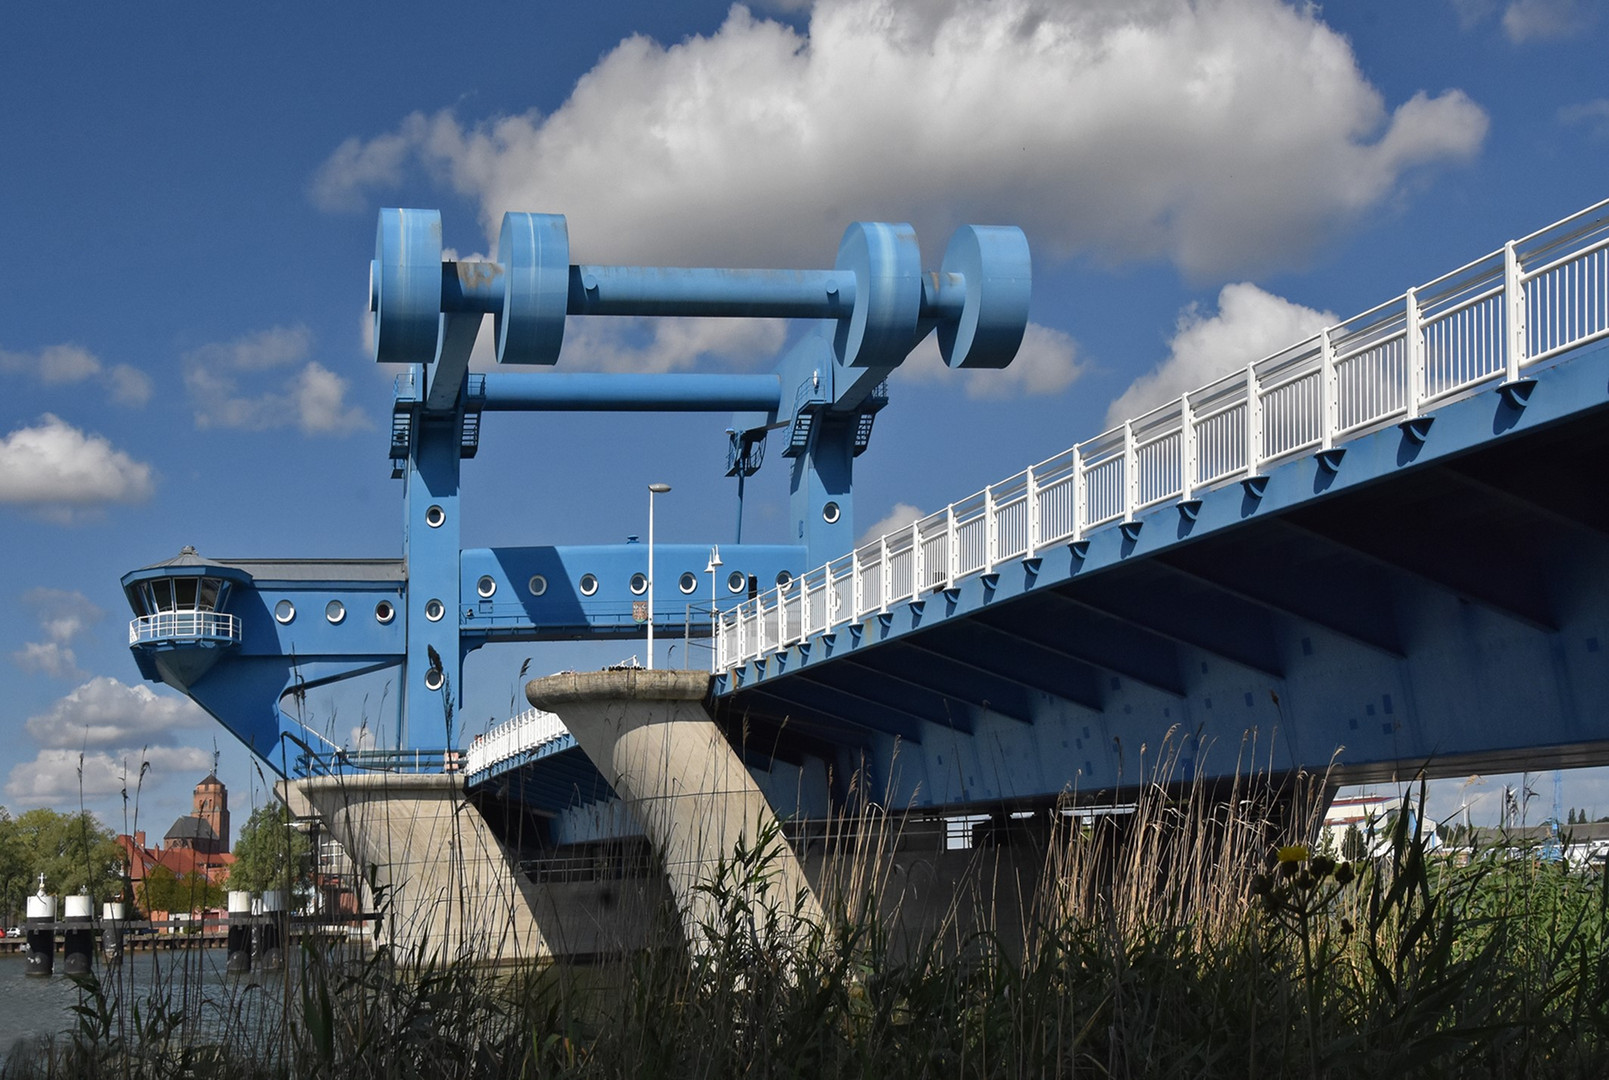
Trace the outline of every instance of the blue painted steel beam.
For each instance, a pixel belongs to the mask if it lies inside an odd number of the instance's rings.
[[[935,686],[892,675],[885,664],[870,665],[852,652],[837,663],[820,665],[810,670],[810,676],[819,681],[889,707],[896,707],[920,716],[939,726],[969,733],[973,730],[973,707],[970,703]]]
[[[873,734],[893,735],[913,744],[921,742],[922,728],[918,719],[880,710],[872,711],[866,703],[815,685],[789,686],[786,695],[762,689],[746,696],[740,714],[715,712],[731,742],[733,731],[757,724],[767,725],[783,739],[796,728],[807,739],[816,739],[836,746],[871,750]]]
[[[1280,518],[1274,526],[1309,538],[1317,545],[1393,570],[1401,575],[1461,597],[1533,629],[1549,631],[1557,626],[1539,582],[1535,567],[1524,562],[1506,563],[1515,551],[1526,551],[1528,544],[1498,552],[1481,540],[1479,526],[1438,543],[1387,535],[1388,529],[1375,532],[1325,514],[1323,518],[1293,515]],[[1462,545],[1475,545],[1481,549],[1479,556]]]
[[[1247,601],[1319,627],[1400,660],[1405,654],[1388,589],[1373,568],[1344,564],[1336,560],[1302,562],[1295,544],[1275,545],[1275,550],[1208,541],[1154,556],[1152,561],[1192,580],[1203,588]]]
[[[486,375],[483,408],[487,411],[630,411],[701,412],[749,411],[775,414],[781,403],[782,389],[776,374],[703,374],[681,373],[654,374],[493,372]]]
[[[781,717],[792,707],[800,707],[808,713],[824,718],[838,718],[871,732],[882,732],[910,742],[922,742],[923,724],[930,718],[898,707],[893,707],[809,677],[808,672],[802,673],[785,688],[766,688],[754,696],[764,698],[772,715]]]
[[[1053,591],[1050,595],[1171,641],[1220,656],[1226,660],[1279,679],[1284,673],[1267,610],[1230,596],[1209,594],[1197,583],[1146,562],[1127,565],[1122,572],[1076,580]]]
[[[910,647],[910,640],[896,640],[886,649],[849,654],[841,661],[844,666],[863,669],[874,679],[887,681],[904,686],[911,695],[920,698],[936,694],[1021,723],[1033,723],[1032,704],[1021,688],[996,678],[981,682],[962,665],[939,666],[932,663],[929,654],[916,653]]]
[[[956,667],[973,672],[977,677],[1004,680],[1025,691],[1045,694],[1097,712],[1103,708],[1100,671],[1092,666],[996,630],[974,620],[963,620],[953,624],[947,623],[928,632],[894,640],[911,649],[934,657],[933,666]]]
[[[1601,514],[1602,506],[1607,500],[1579,496],[1564,510],[1539,499],[1547,497],[1537,489],[1548,482],[1546,478],[1538,478],[1539,484],[1521,483],[1521,490],[1515,490],[1488,479],[1466,473],[1454,463],[1440,469],[1440,474],[1445,483],[1462,489],[1473,497],[1498,502],[1506,512],[1528,519],[1524,531],[1539,533],[1550,529],[1580,530],[1589,532],[1598,538],[1609,537],[1609,517]],[[1586,470],[1559,470],[1580,476]],[[1594,508],[1600,509],[1599,516],[1592,513]]]
[[[1024,611],[1038,629],[1033,639],[1054,651],[1178,697],[1188,693],[1176,644],[1157,634],[1133,627],[1100,612],[1068,602],[1048,592],[1030,594],[1023,599]],[[1016,633],[1011,624],[1018,619],[1003,621],[1001,611],[986,608],[970,617],[1005,633]]]

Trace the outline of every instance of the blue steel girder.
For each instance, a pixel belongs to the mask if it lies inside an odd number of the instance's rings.
[[[1270,469],[1253,494],[1237,483],[1199,491],[1190,516],[1164,505],[1139,516],[1130,536],[1117,527],[1091,532],[1085,545],[1052,544],[928,596],[791,650],[788,663],[754,662],[717,678],[717,700],[739,706],[755,692],[786,697],[801,675],[828,681],[840,667],[887,672],[905,683],[922,680],[921,654],[942,674],[925,685],[967,707],[995,686],[1050,694],[1033,719],[1048,784],[1078,776],[1097,786],[1121,779],[1121,763],[1101,748],[1160,743],[1180,727],[1207,745],[1278,730],[1276,765],[1323,769],[1340,748],[1339,778],[1370,781],[1428,763],[1434,776],[1481,770],[1609,763],[1609,664],[1609,510],[1594,464],[1609,457],[1609,345],[1599,344],[1534,371],[1535,386],[1522,410],[1504,392],[1479,392],[1442,407],[1420,443],[1391,425],[1352,440],[1344,457],[1324,463],[1300,455]],[[1227,609],[1252,633],[1225,646],[1218,615]],[[1207,654],[1253,663],[1183,664],[1180,641]],[[1169,696],[1147,697],[1119,684],[1139,673]],[[1191,612],[1199,627],[1158,621],[1155,607]],[[977,681],[948,686],[956,659],[976,669]],[[1097,608],[1163,632],[1144,636],[1126,622],[1100,621]]]
[[[894,641],[887,649],[849,654],[842,662],[844,667],[864,669],[873,680],[884,680],[905,687],[907,692],[918,699],[936,695],[1025,724],[1033,723],[1033,705],[1030,694],[1021,685],[996,677],[981,685],[968,664],[933,665],[930,652],[913,650],[913,638]]]
[[[804,669],[785,689],[766,688],[751,696],[761,702],[760,711],[781,718],[793,707],[802,708],[807,717],[814,717],[819,721],[838,719],[869,732],[879,732],[898,737],[908,742],[920,742],[923,735],[923,724],[930,721],[930,717],[811,678],[808,669]]]
[[[1113,679],[1131,679],[1176,697],[1184,697],[1188,690],[1177,643],[1158,633],[1141,628],[1044,590],[1024,596],[1021,610],[1007,623],[998,608],[979,611],[972,617],[995,630],[1023,638],[1016,626],[1025,618],[1034,624],[1034,635],[1026,639],[1062,655],[1110,672]]]
[[[1194,580],[1154,568],[1149,560],[1109,574],[1077,579],[1048,593],[1091,612],[1182,645],[1209,653],[1279,679],[1284,674],[1268,610],[1224,594],[1214,595]]]
[[[1003,680],[1025,692],[1042,694],[1097,712],[1104,708],[1100,669],[971,619],[942,625],[895,641],[909,649],[933,656],[936,665],[969,671],[981,682]]]
[[[1339,558],[1316,559],[1296,542],[1274,543],[1272,552],[1266,545],[1254,552],[1234,543],[1206,540],[1154,556],[1153,562],[1227,596],[1238,598],[1321,628],[1398,659],[1405,657],[1388,586],[1381,579],[1385,572],[1371,566],[1349,566],[1343,574]]]
[[[818,665],[807,670],[806,677],[887,708],[895,708],[941,727],[970,733],[977,709],[974,704],[955,694],[939,688],[934,682],[923,684],[890,674],[887,662],[867,663],[859,654],[851,653],[837,663]]]
[[[726,734],[730,744],[747,758],[759,755],[759,761],[773,757],[795,765],[811,757],[831,762],[844,747],[870,749],[873,741],[870,729],[847,722],[839,715],[820,712],[796,701],[772,696],[759,695],[746,701],[742,709],[731,709],[720,698],[710,703],[711,715]]]
[[[1309,538],[1318,546],[1345,553],[1459,597],[1537,630],[1550,631],[1557,628],[1540,568],[1529,559],[1510,561],[1515,551],[1535,552],[1535,544],[1505,545],[1494,542],[1487,528],[1475,520],[1433,534],[1422,515],[1412,531],[1370,530],[1333,513],[1305,512],[1277,518],[1277,527]]]

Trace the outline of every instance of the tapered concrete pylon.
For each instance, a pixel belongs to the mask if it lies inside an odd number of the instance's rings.
[[[704,707],[710,676],[695,671],[628,669],[585,673],[563,673],[529,681],[525,692],[532,705],[556,713],[644,828],[661,859],[690,944],[699,945],[701,928],[717,916],[712,899],[695,886],[713,878],[719,859],[731,856],[739,842],[752,848],[760,831],[776,823],[776,813]],[[822,926],[821,907],[791,846],[780,842],[768,866],[771,900],[786,912],[802,897],[801,920]]]

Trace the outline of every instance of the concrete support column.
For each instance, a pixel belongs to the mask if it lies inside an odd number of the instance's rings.
[[[531,885],[516,868],[480,814],[466,801],[461,774],[361,774],[297,780],[280,785],[294,814],[318,817],[350,856],[363,879],[375,887],[373,901],[384,916],[379,939],[406,949],[419,948],[442,957],[505,960],[554,954],[538,925]]]
[[[690,943],[700,940],[699,927],[715,915],[711,898],[694,886],[713,877],[719,858],[730,856],[740,841],[752,848],[760,830],[777,821],[771,806],[704,707],[710,676],[696,671],[627,669],[611,671],[557,674],[528,682],[525,693],[532,705],[555,712],[640,823],[665,865],[668,883]],[[771,896],[786,911],[801,894],[806,904],[800,914],[817,923],[822,921],[821,907],[794,853],[786,843],[779,843],[772,864]]]

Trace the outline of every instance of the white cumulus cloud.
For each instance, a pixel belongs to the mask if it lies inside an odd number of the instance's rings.
[[[563,349],[566,363],[587,369],[610,372],[667,372],[691,369],[702,360],[714,360],[728,367],[770,367],[785,342],[786,328],[781,321],[758,319],[674,318],[647,319],[593,318],[568,321]]]
[[[25,670],[38,671],[56,678],[81,677],[71,642],[82,632],[105,617],[105,612],[80,592],[40,587],[24,593],[23,604],[35,610],[44,641],[26,642],[22,650],[12,653],[13,662]]]
[[[1589,138],[1600,141],[1609,140],[1609,96],[1573,104],[1560,109],[1557,115],[1558,121],[1565,126],[1579,127],[1585,130]]]
[[[0,373],[19,374],[32,377],[47,386],[79,383],[98,377],[109,399],[117,404],[135,407],[146,405],[152,394],[152,380],[142,370],[127,364],[106,365],[88,350],[78,345],[69,343],[49,346],[36,352],[12,352],[0,349]]]
[[[875,541],[881,537],[908,527],[926,515],[921,509],[913,505],[901,502],[896,504],[884,517],[866,528],[856,546],[861,546]]]
[[[305,434],[343,434],[373,426],[361,409],[345,404],[348,381],[309,357],[313,336],[305,327],[277,327],[248,334],[229,342],[207,344],[184,354],[185,383],[191,399],[196,427],[252,430],[297,427]]]
[[[45,414],[35,426],[19,428],[0,439],[0,502],[66,512],[114,502],[135,503],[149,498],[155,489],[152,466],[135,460],[101,436],[80,431],[52,414]]]
[[[1597,19],[1601,6],[1601,0],[1513,0],[1505,8],[1502,18],[1503,33],[1516,45],[1532,41],[1560,40],[1571,37],[1590,28]]]
[[[479,202],[488,237],[505,209],[567,213],[577,261],[695,265],[826,265],[842,225],[853,219],[911,220],[936,254],[955,224],[1021,223],[1038,251],[1054,256],[1085,250],[1115,260],[1166,258],[1193,274],[1235,273],[1298,262],[1347,221],[1388,199],[1411,170],[1465,160],[1479,151],[1487,129],[1486,113],[1459,90],[1417,94],[1392,107],[1363,74],[1347,40],[1322,22],[1318,6],[1266,0],[1153,0],[1144,4],[1051,4],[1022,0],[903,4],[888,0],[820,0],[804,33],[735,5],[719,31],[665,46],[640,35],[627,39],[599,60],[554,112],[464,120],[450,111],[409,116],[392,132],[347,141],[332,154],[311,182],[315,200],[327,208],[355,204],[368,189],[390,187],[419,166]]]
[[[1333,313],[1311,309],[1266,292],[1249,282],[1225,285],[1219,293],[1216,315],[1206,315],[1194,304],[1181,313],[1168,355],[1155,369],[1135,380],[1109,407],[1106,422],[1113,427],[1228,373],[1312,336],[1325,326],[1339,321]]]
[[[90,679],[56,702],[46,712],[30,717],[25,724],[27,732],[39,745],[52,749],[114,750],[145,744],[172,745],[179,730],[200,727],[212,722],[204,711],[187,698],[157,694],[144,684],[127,685],[109,676]]]
[[[900,366],[896,378],[902,381],[941,382],[958,381],[964,386],[967,396],[974,399],[999,399],[1059,394],[1070,386],[1087,370],[1076,341],[1063,331],[1030,322],[1026,327],[1022,343],[1010,365],[1002,369],[952,370],[944,363],[935,335],[927,336]]]
[[[6,796],[17,804],[74,805],[81,797],[86,800],[115,796],[126,789],[132,798],[136,790],[142,763],[148,763],[151,769],[143,781],[147,792],[163,780],[210,769],[213,754],[197,747],[153,747],[108,752],[58,748],[42,750],[33,760],[18,763],[11,768],[5,788]]]

